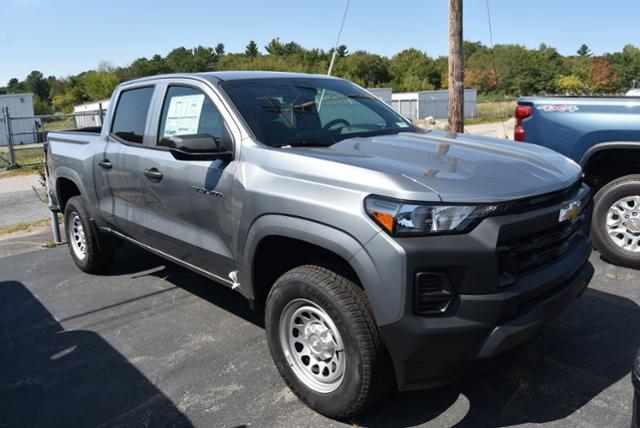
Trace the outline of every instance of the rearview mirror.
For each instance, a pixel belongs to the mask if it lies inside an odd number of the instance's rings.
[[[206,160],[231,159],[234,153],[222,149],[220,141],[209,134],[192,134],[190,135],[184,135],[168,137],[161,140],[161,145],[168,147],[173,156],[178,160]]]

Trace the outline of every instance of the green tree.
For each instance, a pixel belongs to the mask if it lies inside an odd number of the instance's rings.
[[[42,100],[48,100],[49,98],[50,84],[48,80],[44,78],[43,74],[39,71],[34,70],[27,76],[23,85],[25,90],[34,94]]]
[[[33,102],[34,114],[37,115],[43,115],[50,114],[52,113],[52,109],[51,105],[48,101],[44,100],[37,96],[33,96]]]
[[[558,89],[561,93],[569,95],[573,95],[584,94],[587,89],[585,84],[580,77],[574,74],[569,75],[561,76],[557,78],[556,85]]]
[[[211,68],[215,57],[214,49],[212,48],[202,46],[198,46],[192,50],[192,62],[191,69],[186,71],[205,71]]]
[[[196,68],[196,64],[192,50],[188,49],[184,47],[178,47],[180,48],[173,49],[167,56],[165,60],[168,67],[172,72],[185,72],[194,71]]]
[[[401,91],[415,91],[435,89],[440,87],[441,81],[441,75],[440,71],[432,59],[425,53],[414,48],[406,49],[392,57],[389,63],[389,71],[391,80],[394,88]]]
[[[273,38],[265,47],[265,49],[269,55],[283,55],[285,52],[285,46],[280,42],[279,38]]]
[[[223,43],[219,43],[215,46],[214,50],[215,54],[217,57],[221,57],[225,55],[225,46]]]
[[[487,52],[488,48],[480,41],[475,42],[467,41],[463,41],[463,50],[464,60],[467,61],[471,57],[476,54],[480,52]]]
[[[336,68],[335,75],[346,78],[366,87],[374,87],[390,83],[389,64],[389,60],[384,57],[364,51],[357,51],[336,62]]]
[[[588,46],[589,45],[583,44],[578,48],[578,49],[576,52],[578,56],[583,57],[588,57],[592,56],[592,52]]]
[[[80,80],[80,84],[85,100],[94,101],[109,98],[119,81],[115,73],[95,71],[90,71],[83,75]]]
[[[637,88],[640,84],[640,49],[637,47],[629,44],[624,47],[623,51],[605,55],[605,57],[611,65],[613,75],[617,76],[617,91],[623,92],[631,88]]]
[[[7,88],[9,93],[14,93],[19,92],[23,89],[19,79],[15,78],[11,78],[8,83],[8,84]]]
[[[259,54],[259,50],[257,45],[255,41],[251,40],[247,45],[245,51],[245,55],[251,57],[256,58]]]

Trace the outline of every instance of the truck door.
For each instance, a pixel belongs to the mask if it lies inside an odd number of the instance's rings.
[[[101,134],[100,142],[94,159],[96,163],[94,170],[96,189],[99,201],[99,209],[104,220],[112,228],[140,242],[145,242],[145,203],[142,189],[143,169],[141,165],[141,159],[148,150],[144,148],[143,143],[151,101],[154,91],[154,86],[146,86],[123,90],[120,94],[110,122],[103,125],[109,127],[110,132]]]
[[[233,141],[228,127],[213,99],[216,95],[203,84],[190,81],[184,85],[175,84],[166,86],[162,104],[157,107],[158,123],[156,127],[155,145],[141,161],[141,168],[151,174],[143,178],[144,193],[147,210],[146,226],[150,246],[226,280],[233,268],[232,241],[231,190],[234,170],[237,165],[235,160],[198,161],[190,160],[177,160],[169,150],[167,137],[200,134],[207,134],[218,141],[225,141],[229,145],[228,150],[233,150]]]

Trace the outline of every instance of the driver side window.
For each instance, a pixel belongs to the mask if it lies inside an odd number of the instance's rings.
[[[318,113],[322,128],[336,119],[342,119],[348,121],[350,125],[355,125],[365,123],[378,125],[382,127],[386,126],[386,121],[371,109],[360,103],[357,99],[353,99],[346,97],[342,94],[329,90],[325,90],[323,95],[322,89],[316,96],[316,104],[319,108]]]
[[[168,147],[169,143],[167,139],[174,136],[201,134],[209,135],[219,142],[224,141],[228,134],[222,117],[218,110],[208,96],[194,88],[182,86],[170,86],[165,97],[160,123],[157,146]]]

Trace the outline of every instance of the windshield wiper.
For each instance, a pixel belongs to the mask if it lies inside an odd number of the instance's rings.
[[[374,99],[373,97],[367,94],[357,93],[347,93],[349,94],[345,94],[345,96],[351,99]]]

